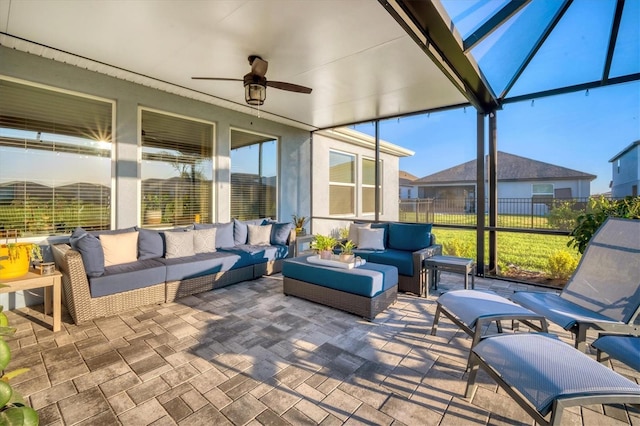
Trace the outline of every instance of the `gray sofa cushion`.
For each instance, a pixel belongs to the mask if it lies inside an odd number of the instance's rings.
[[[164,243],[162,237],[158,231],[145,229],[141,228],[137,228],[139,233],[138,238],[138,260],[145,260],[162,257],[164,256]]]
[[[235,245],[247,244],[248,232],[247,224],[257,225],[261,225],[267,223],[272,219],[268,218],[261,218],[252,220],[240,221],[236,219],[233,219],[234,227],[234,239]]]
[[[203,229],[216,228],[216,248],[227,247],[232,247],[235,245],[234,236],[234,222],[233,221],[226,223],[200,224],[195,224],[195,230]]]
[[[92,297],[98,297],[146,287],[156,284],[160,284],[165,282],[166,274],[166,267],[156,259],[145,260],[111,266],[106,268],[103,275],[99,277],[89,277],[90,292]]]
[[[157,260],[166,266],[166,281],[170,282],[212,274],[238,268],[244,266],[239,255],[218,251],[213,253],[205,253],[187,257],[173,258],[168,259],[163,258]]]
[[[69,240],[71,247],[75,250],[79,252],[82,258],[86,274],[90,277],[99,277],[103,275],[105,270],[104,263],[104,253],[101,243],[97,237],[89,233],[82,228],[78,227],[73,232]]]
[[[285,223],[278,223],[272,222],[271,225],[272,225],[271,238],[270,243],[273,245],[286,245],[288,241],[291,231],[293,228],[293,224],[289,222]]]

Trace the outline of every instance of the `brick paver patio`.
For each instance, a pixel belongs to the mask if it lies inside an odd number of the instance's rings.
[[[443,317],[436,337],[429,336],[437,294],[427,299],[401,294],[397,303],[371,323],[352,315],[282,294],[282,278],[277,275],[182,299],[175,303],[149,306],[77,326],[66,315],[61,332],[53,333],[48,325],[32,317],[43,318],[38,306],[8,312],[10,323],[19,329],[11,343],[14,358],[8,370],[29,366],[30,371],[11,381],[40,414],[41,424],[134,425],[192,425],[369,424],[392,425],[534,424],[527,414],[486,375],[480,374],[481,385],[472,401],[464,399],[466,380],[465,368],[470,339]],[[590,406],[572,410],[564,424],[587,425],[640,424],[640,409],[615,406]],[[490,288],[506,295],[524,285],[478,278],[476,288]],[[461,287],[462,276],[445,274],[438,292]],[[639,382],[640,374],[616,363],[614,369]],[[569,343],[572,337],[553,324],[550,329]]]

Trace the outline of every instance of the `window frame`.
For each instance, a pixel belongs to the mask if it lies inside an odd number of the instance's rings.
[[[532,197],[539,196],[549,196],[554,197],[555,193],[555,184],[551,183],[533,183],[531,186],[531,193]],[[536,185],[540,186],[545,185],[551,186],[551,192],[536,192],[535,189]]]
[[[238,127],[231,126],[229,129],[229,182],[228,203],[230,215],[232,210],[232,185],[231,178],[233,173],[232,170],[233,166],[231,158],[231,151],[238,148],[231,147],[232,131],[246,133],[257,136],[263,137],[275,142],[276,150],[276,162],[275,166],[276,174],[275,201],[276,206],[275,209],[275,216],[271,219],[277,219],[279,213],[281,176],[280,165],[281,142],[279,137],[266,133],[258,132]],[[260,145],[268,141],[264,141],[244,146],[242,148],[246,146]],[[258,167],[260,168],[263,166],[259,164]],[[259,149],[263,149],[260,146]]]
[[[375,194],[376,190],[375,179],[375,158],[371,158],[366,156],[362,156],[361,160],[362,180],[360,184],[361,200],[362,200],[361,211],[362,215],[375,215]],[[379,207],[380,211],[378,212],[379,216],[383,214],[383,208],[384,204],[383,199],[383,160],[384,159],[380,158],[378,168],[378,181],[379,185],[378,189],[379,203]],[[374,188],[374,206],[372,211],[367,211],[366,212],[364,202],[365,199],[363,190],[366,188],[369,189]],[[365,168],[364,165],[365,161],[369,161],[373,163],[374,171],[374,184],[365,184],[364,173]]]
[[[353,217],[357,215],[358,206],[357,203],[358,198],[357,189],[358,179],[357,175],[358,163],[358,155],[356,154],[330,148],[329,151],[329,168],[328,172],[329,174],[328,178],[329,190],[329,216],[334,217]],[[352,163],[352,172],[353,182],[349,183],[343,182],[335,182],[331,181],[331,157],[332,153],[347,156],[352,158],[351,165]],[[352,188],[353,193],[353,197],[352,201],[353,209],[352,213],[331,213],[331,186],[340,187],[347,187]]]
[[[39,89],[46,91],[104,103],[110,107],[110,133],[111,139],[108,141],[111,145],[109,157],[109,180],[110,184],[109,193],[110,200],[109,211],[109,229],[115,229],[116,225],[116,170],[117,148],[117,125],[116,120],[117,112],[116,108],[117,104],[116,100],[58,87],[4,75],[0,75],[0,80]],[[45,236],[59,235],[54,231],[54,234],[40,233],[26,237],[19,237],[20,240],[28,240]]]
[[[211,163],[211,189],[209,195],[210,202],[208,207],[209,209],[210,223],[216,220],[216,172],[216,123],[211,121],[175,113],[169,111],[143,106],[138,106],[138,115],[137,119],[138,129],[137,160],[139,166],[137,184],[137,221],[139,226],[146,227],[152,226],[155,228],[172,227],[177,225],[174,223],[164,223],[159,226],[155,226],[143,222],[144,213],[142,204],[143,200],[142,188],[143,184],[142,172],[143,162],[143,137],[142,116],[144,111],[156,114],[164,115],[174,118],[191,121],[211,126],[211,146],[210,144],[211,156],[207,158]]]

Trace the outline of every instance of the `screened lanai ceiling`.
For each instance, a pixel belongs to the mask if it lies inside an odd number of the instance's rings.
[[[640,2],[636,0],[415,0],[325,0],[319,1],[265,0],[168,1],[136,0],[122,1],[0,0],[0,41],[1,45],[228,108],[312,130],[413,113],[470,104],[487,113],[505,102],[567,91],[581,90],[640,79]],[[309,95],[268,88],[266,102],[259,110],[245,104],[242,82],[191,80],[192,76],[240,78],[249,71],[248,56],[257,54],[269,62],[267,78],[314,88]]]

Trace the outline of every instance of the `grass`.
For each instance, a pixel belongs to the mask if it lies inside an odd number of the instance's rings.
[[[575,259],[579,259],[580,255],[577,251],[566,246],[569,238],[565,236],[543,235],[500,232],[497,236],[498,264],[501,270],[506,270],[511,264],[523,270],[545,273],[549,273],[548,259],[554,252],[563,250],[571,254]],[[436,236],[438,243],[446,247],[453,245],[469,249],[469,253],[444,253],[459,255],[465,257],[476,257],[476,230],[460,230],[435,228],[433,232]],[[485,248],[488,249],[488,234],[485,238]],[[488,263],[488,253],[485,253],[485,262]]]

